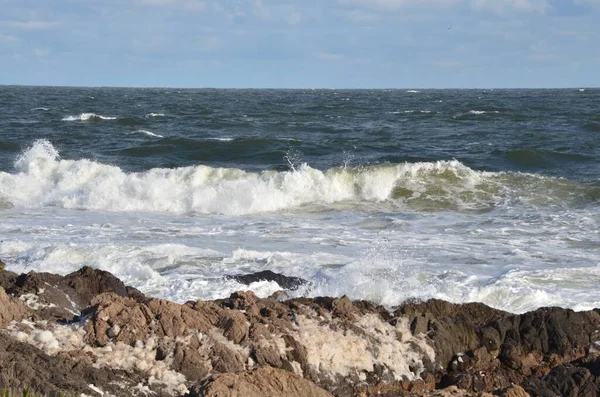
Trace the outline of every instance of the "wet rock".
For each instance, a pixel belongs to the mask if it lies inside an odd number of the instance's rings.
[[[41,392],[45,395],[58,395],[58,392],[68,392],[76,394],[84,393],[89,396],[101,396],[96,391],[89,387],[90,384],[99,387],[105,392],[121,396],[132,396],[131,388],[143,380],[139,374],[115,370],[108,368],[99,369],[88,364],[80,357],[76,359],[68,354],[49,356],[33,346],[15,340],[0,334],[0,386],[8,388],[21,388],[28,387],[33,391]],[[124,385],[126,387],[120,387],[116,384]]]
[[[306,280],[296,277],[292,277],[266,270],[254,273],[242,275],[241,274],[225,276],[227,278],[236,281],[242,284],[248,285],[255,282],[262,281],[274,281],[282,288],[288,290],[294,290],[308,283]]]
[[[124,297],[130,296],[123,282],[109,272],[86,266],[78,270],[65,276],[63,282],[74,290],[77,298],[80,304],[85,307],[89,306],[93,298],[102,293],[112,292],[119,296]],[[140,293],[136,289],[134,293]]]
[[[108,272],[88,267],[84,267],[79,270],[63,277],[55,274],[30,272],[26,274],[17,275],[4,272],[0,276],[0,282],[9,294],[19,297],[33,310],[35,310],[40,317],[53,320],[64,320],[71,321],[79,316],[83,310],[89,307],[93,298],[102,293],[111,292],[124,297],[131,295],[140,300],[144,299],[143,294],[134,288],[126,288],[120,280]]]
[[[2,287],[0,287],[0,328],[12,321],[19,321],[24,318],[28,317],[32,314],[30,310],[25,306],[23,302],[13,297],[8,296]]]
[[[560,365],[551,370],[547,375],[540,377],[533,377],[526,380],[522,385],[525,390],[532,396],[565,396],[573,397],[596,396],[600,395],[600,355],[596,353],[571,362]]]
[[[197,397],[201,396],[208,397],[242,396],[247,397],[289,397],[293,396],[314,397],[332,397],[332,394],[309,381],[297,375],[287,371],[268,367],[263,367],[251,371],[236,373],[229,373],[214,375],[194,388],[188,395],[188,397]]]

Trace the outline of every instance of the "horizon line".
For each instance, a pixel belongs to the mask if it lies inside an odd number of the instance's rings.
[[[0,87],[50,88],[100,88],[123,89],[171,89],[194,90],[537,90],[578,89],[598,89],[600,86],[571,86],[549,87],[216,87],[206,86],[202,87],[180,86],[130,86],[108,85],[54,85],[50,84],[46,85],[30,84],[6,84],[0,83]]]

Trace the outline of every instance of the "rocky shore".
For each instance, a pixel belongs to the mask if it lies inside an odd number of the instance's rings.
[[[600,314],[598,310],[580,312],[559,308],[544,308],[518,316],[475,303],[459,305],[437,300],[408,302],[392,311],[369,302],[329,297],[288,299],[285,290],[261,300],[251,292],[238,292],[223,300],[180,304],[145,296],[107,272],[86,267],[66,276],[44,273],[16,274],[5,270],[0,262],[0,389],[29,387],[52,397],[61,391],[92,396],[319,396],[600,396]],[[278,278],[278,284],[293,288],[304,281],[268,272],[264,274],[233,276],[250,282],[253,277]]]

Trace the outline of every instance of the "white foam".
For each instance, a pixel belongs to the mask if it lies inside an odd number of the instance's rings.
[[[211,137],[209,138],[205,138],[208,140],[213,140],[227,142],[235,140],[233,139],[235,138],[227,137]]]
[[[170,169],[154,169],[139,173],[127,173],[117,167],[88,160],[61,160],[56,149],[47,141],[41,139],[26,151],[15,162],[16,174],[0,173],[0,195],[14,205],[24,207],[54,207],[91,210],[221,214],[237,215],[293,209],[308,204],[332,204],[342,202],[394,202],[398,204],[440,200],[433,197],[436,191],[442,194],[441,201],[448,201],[450,206],[469,208],[490,205],[477,201],[464,201],[458,193],[463,192],[476,193],[481,187],[485,202],[492,194],[485,189],[498,190],[488,184],[494,184],[494,174],[474,171],[455,160],[426,163],[394,164],[360,168],[333,168],[322,172],[303,163],[293,171],[280,172],[268,171],[257,173],[228,168],[214,168],[202,165]],[[399,187],[406,190],[403,196],[397,194]]]
[[[148,118],[152,118],[165,117],[165,114],[163,113],[149,113],[144,117]]]
[[[82,113],[78,115],[73,115],[67,116],[62,119],[62,121],[84,121],[105,120],[114,120],[117,118],[115,117],[99,115],[94,113]]]
[[[137,130],[133,132],[133,133],[145,135],[151,137],[160,138],[164,138],[164,136],[162,135],[156,134],[150,131],[141,129],[142,130]]]
[[[47,111],[51,109],[47,107],[35,107],[37,108],[33,108],[32,111],[40,110],[45,111]]]
[[[298,316],[296,320],[299,326],[295,333],[297,340],[306,347],[308,364],[316,371],[346,377],[352,374],[359,375],[364,372],[373,372],[377,365],[386,367],[395,380],[401,380],[405,378],[409,380],[419,379],[424,369],[423,359],[426,355],[431,361],[435,360],[434,350],[424,341],[423,335],[415,337],[411,334],[408,322],[400,320],[395,327],[379,319],[377,315],[369,314],[357,319],[355,325],[361,332],[325,327],[320,321],[302,316]]]
[[[499,114],[501,112],[497,111],[487,111],[475,110],[471,110],[467,113],[475,115],[479,115],[489,113]]]
[[[416,90],[408,90],[405,92],[410,93],[420,93],[420,91]]]
[[[95,367],[100,368],[106,367],[127,370],[135,369],[142,372],[147,376],[150,383],[156,382],[165,386],[169,392],[179,395],[187,392],[185,376],[169,368],[173,358],[160,361],[156,360],[157,341],[153,338],[143,341],[138,340],[135,346],[130,346],[120,342],[115,343],[109,342],[105,347],[91,347],[84,342],[85,331],[82,324],[65,325],[49,324],[44,321],[35,323],[23,321],[19,323],[13,321],[7,328],[11,335],[20,341],[32,344],[51,356],[66,351],[85,351],[92,360]]]

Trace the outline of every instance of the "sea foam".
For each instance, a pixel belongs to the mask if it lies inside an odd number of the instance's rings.
[[[0,199],[13,205],[27,207],[53,207],[90,210],[121,211],[141,211],[238,215],[296,209],[306,205],[333,206],[337,203],[345,202],[357,205],[381,204],[421,211],[474,210],[489,210],[511,198],[511,191],[516,190],[521,200],[534,199],[537,204],[570,197],[569,191],[576,190],[576,186],[567,181],[525,174],[496,173],[475,171],[456,160],[382,165],[348,168],[339,167],[322,171],[303,164],[291,171],[277,172],[273,171],[251,172],[233,168],[217,168],[201,165],[171,169],[157,168],[137,173],[127,173],[118,167],[87,160],[62,160],[52,144],[45,140],[39,140],[15,161],[16,173],[0,172]]]
[[[99,115],[94,113],[82,113],[78,115],[73,115],[67,116],[62,119],[62,121],[91,121],[110,120],[114,120],[117,118],[115,117]]]

